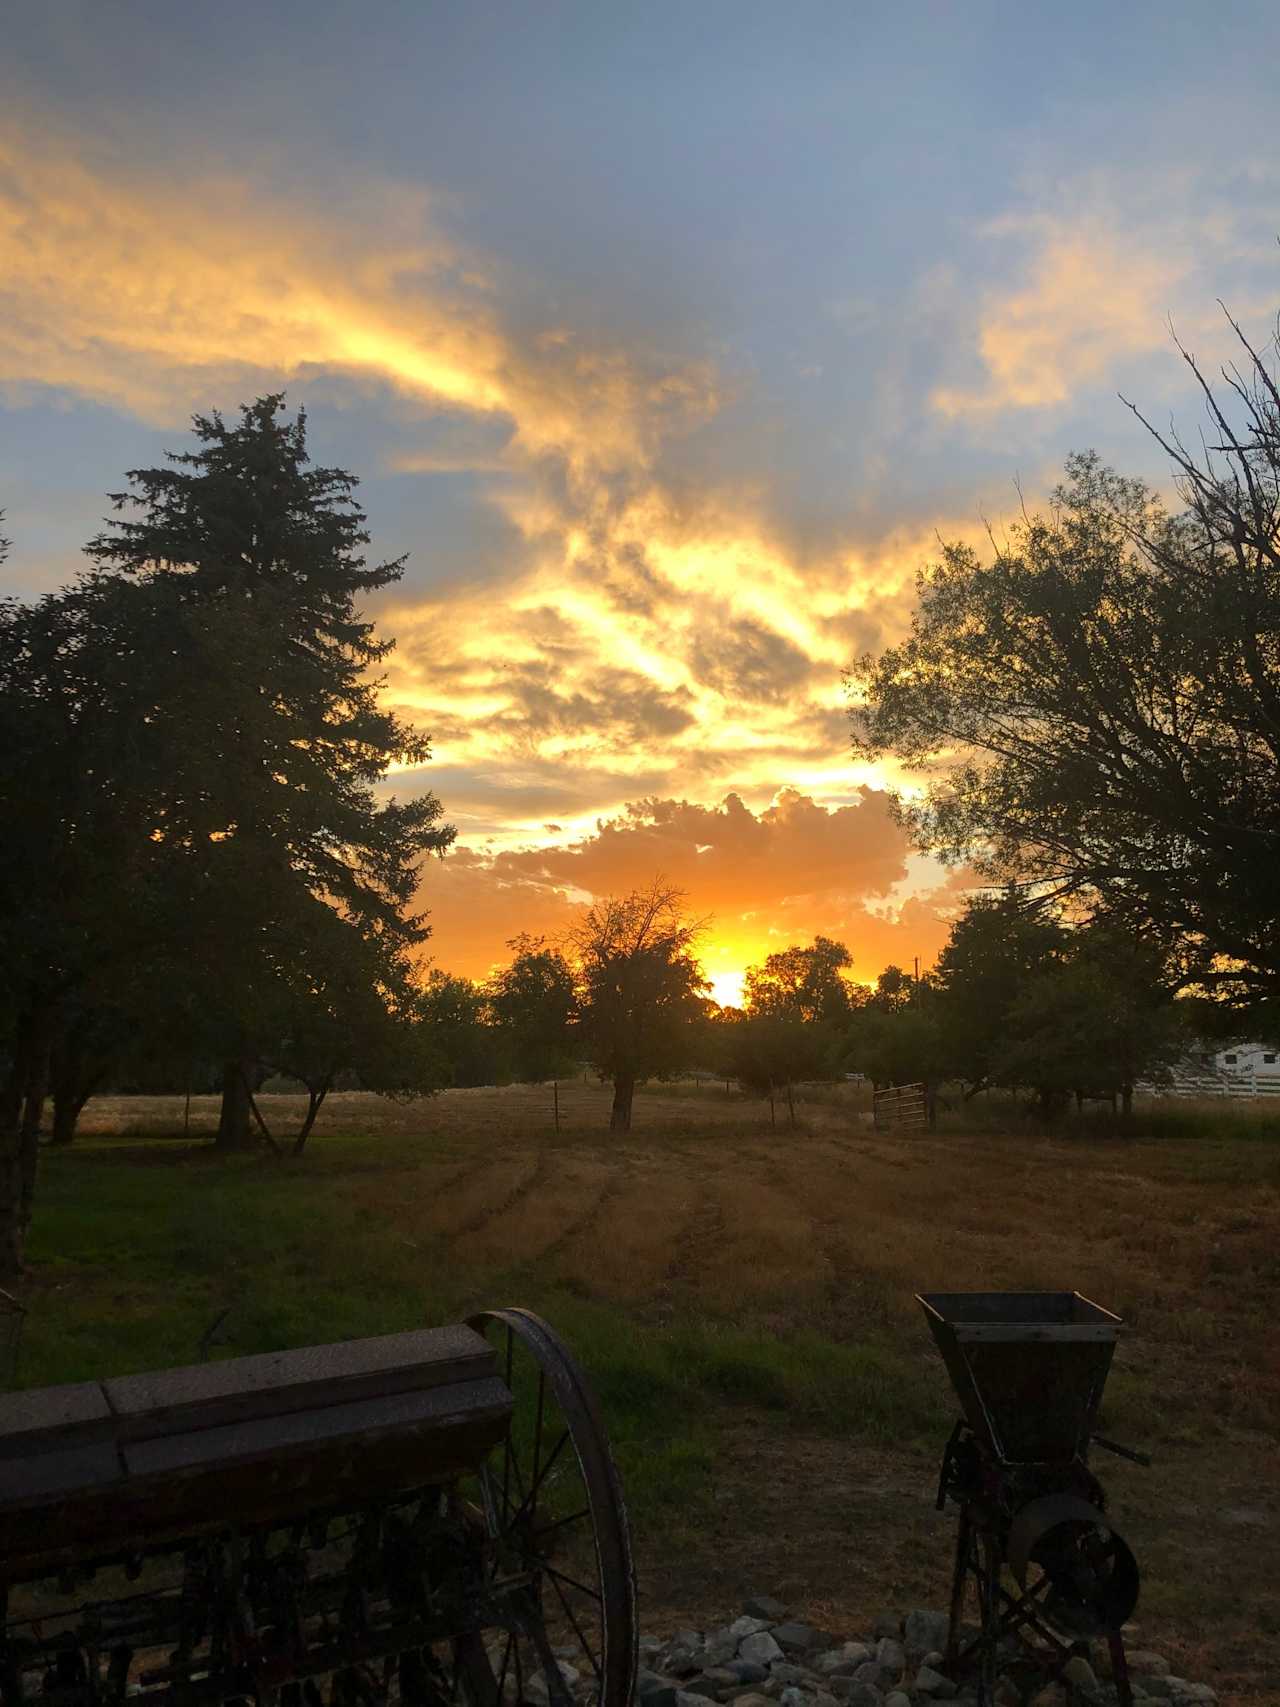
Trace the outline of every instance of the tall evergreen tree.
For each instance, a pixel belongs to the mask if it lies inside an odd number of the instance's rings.
[[[321,898],[362,931],[403,950],[427,935],[424,918],[412,911],[421,857],[453,840],[434,794],[380,802],[374,791],[393,761],[418,764],[429,756],[428,741],[379,703],[377,668],[395,643],[376,636],[357,601],[402,577],[404,558],[369,566],[362,550],[370,540],[349,472],[309,464],[305,414],[284,418],[282,394],[244,406],[234,426],[215,413],[194,418],[196,449],[169,456],[169,466],[131,470],[128,490],[111,495],[118,517],[86,548],[99,577],[130,576],[148,585],[165,620],[162,643],[149,646],[142,725],[165,780],[162,803],[148,833],[168,857],[187,953],[222,1021],[224,1068],[220,1143],[234,1148],[249,1139],[249,1086],[256,1048],[250,1024],[253,988],[274,955],[294,952],[309,902]]]

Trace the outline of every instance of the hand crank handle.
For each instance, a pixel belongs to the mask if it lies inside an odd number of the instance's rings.
[[[1151,1467],[1152,1459],[1150,1455],[1144,1452],[1121,1445],[1096,1434],[1091,1437],[1091,1443],[1144,1467]]]

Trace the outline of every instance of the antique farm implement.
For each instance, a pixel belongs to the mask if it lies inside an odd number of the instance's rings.
[[[3,1706],[102,1707],[256,1702],[281,1707],[445,1706],[628,1707],[635,1670],[635,1591],[624,1504],[598,1411],[581,1371],[553,1330],[530,1312],[508,1308],[453,1326],[0,1397],[0,1580],[6,1603],[0,1661]]]
[[[1138,1602],[1139,1572],[1133,1553],[1107,1520],[1105,1492],[1087,1464],[1091,1444],[1144,1463],[1145,1457],[1095,1435],[1093,1426],[1121,1324],[1117,1317],[1074,1292],[918,1294],[963,1413],[946,1447],[939,1482],[938,1509],[950,1499],[960,1507],[945,1668],[955,1680],[976,1679],[980,1702],[991,1703],[997,1674],[1024,1673],[1028,1697],[1101,1637],[1108,1645],[1113,1679],[1122,1707],[1132,1704],[1121,1630]],[[976,1585],[978,1628],[966,1638],[962,1622],[969,1579]]]

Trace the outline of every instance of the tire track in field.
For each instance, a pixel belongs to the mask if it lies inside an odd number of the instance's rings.
[[[698,1273],[706,1265],[699,1248],[704,1245],[713,1248],[723,1236],[725,1225],[724,1206],[715,1185],[708,1182],[699,1187],[690,1207],[673,1240],[673,1254],[657,1286],[655,1297],[660,1311],[670,1314],[675,1308],[677,1292],[683,1291],[696,1295]]]
[[[539,1262],[556,1263],[572,1243],[590,1231],[593,1224],[608,1211],[621,1195],[625,1184],[629,1183],[635,1172],[634,1162],[629,1158],[612,1157],[610,1161],[611,1170],[590,1204],[566,1223],[561,1232],[538,1256]]]
[[[824,1210],[813,1206],[802,1174],[794,1170],[789,1175],[784,1169],[776,1153],[770,1149],[763,1159],[771,1184],[779,1191],[786,1192],[802,1211],[813,1233],[814,1245],[827,1270],[827,1278],[823,1293],[825,1305],[833,1311],[847,1301],[851,1292],[850,1277],[856,1265],[853,1259],[853,1245],[837,1207],[830,1205]],[[850,1146],[829,1140],[833,1162],[844,1169],[848,1167]],[[810,1158],[817,1145],[806,1146],[806,1159]]]
[[[425,1162],[406,1170],[398,1182],[402,1187],[397,1198],[396,1209],[413,1218],[427,1205],[436,1203],[442,1195],[464,1189],[492,1163],[493,1157],[486,1155],[457,1164]],[[385,1216],[387,1211],[385,1181],[361,1180],[352,1191],[353,1202],[364,1207],[365,1212]],[[415,1190],[409,1190],[411,1180]]]
[[[447,1228],[446,1237],[452,1245],[460,1239],[474,1236],[489,1227],[494,1220],[511,1212],[527,1194],[538,1189],[548,1178],[551,1166],[548,1150],[538,1151],[533,1164],[501,1198],[483,1206],[466,1219]],[[489,1155],[483,1164],[490,1167],[500,1165]]]

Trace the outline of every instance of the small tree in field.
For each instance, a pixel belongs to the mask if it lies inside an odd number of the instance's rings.
[[[842,973],[853,963],[845,945],[819,935],[810,946],[794,945],[769,955],[763,963],[746,969],[744,994],[745,1016],[736,1036],[736,1073],[741,1082],[769,1099],[772,1114],[776,1090],[785,1091],[791,1125],[795,1124],[793,1087],[797,1082],[829,1077],[834,1071],[841,1036],[851,1011],[850,989]]]
[[[636,1083],[646,1078],[671,1074],[688,1064],[697,1048],[708,982],[693,950],[703,926],[684,915],[682,893],[657,879],[648,889],[597,901],[570,937],[577,958],[582,1038],[588,1059],[615,1088],[609,1129],[629,1132]]]
[[[1000,1081],[1005,1051],[1015,1020],[1017,1007],[1031,981],[1063,964],[1070,934],[1056,919],[1026,904],[1012,889],[998,895],[974,897],[955,921],[932,977],[937,986],[936,1014],[943,1033],[950,1076],[964,1084],[966,1099]]]
[[[540,1084],[552,1080],[555,1128],[560,1130],[558,1079],[573,1068],[573,1029],[578,1010],[574,974],[563,954],[547,945],[544,938],[521,935],[507,943],[515,952],[513,960],[490,980],[489,997],[494,1020],[506,1035],[512,1069],[521,1082]]]
[[[500,1036],[490,1017],[485,989],[472,980],[432,968],[416,1004],[421,1025],[433,1051],[443,1064],[444,1083],[454,1087],[474,1087],[499,1082],[502,1064],[499,1059]]]
[[[1126,1116],[1131,1110],[1134,1085],[1140,1079],[1158,1078],[1186,1045],[1172,990],[1176,976],[1167,954],[1149,940],[1136,939],[1125,928],[1099,923],[1071,932],[1065,958],[1025,980],[1010,1016],[1007,1036],[997,1062],[996,1080],[1012,1087],[1029,1086],[1037,1090],[1042,1110],[1047,1114],[1070,1093],[1079,1104],[1087,1097],[1119,1099]]]

